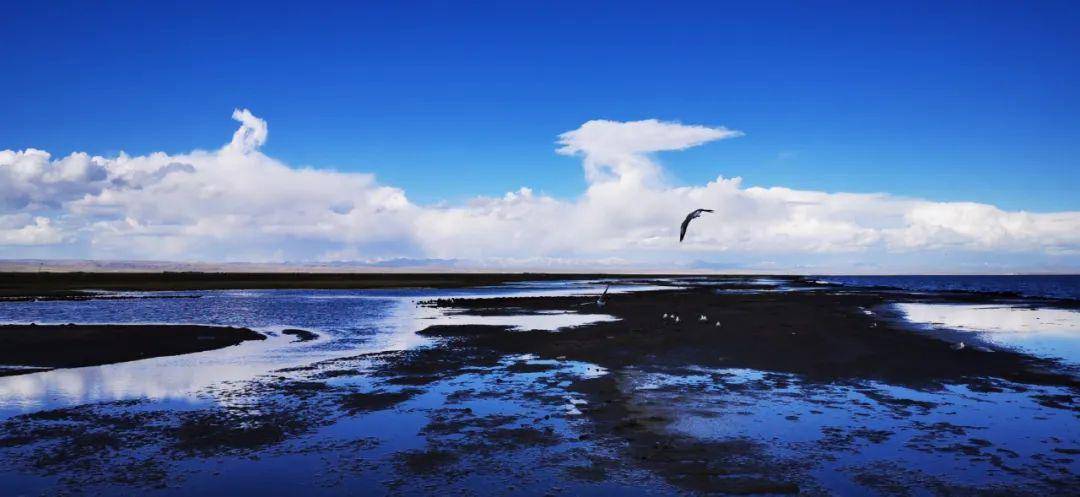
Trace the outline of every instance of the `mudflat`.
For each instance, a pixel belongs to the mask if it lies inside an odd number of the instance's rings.
[[[996,378],[1025,383],[1078,387],[1080,383],[1056,363],[1008,350],[971,347],[954,351],[950,342],[911,329],[870,311],[892,299],[931,298],[893,293],[884,295],[874,291],[832,292],[718,293],[708,285],[682,289],[612,295],[603,307],[597,307],[591,297],[524,297],[473,299],[443,299],[430,304],[469,314],[487,315],[562,311],[607,313],[619,319],[554,333],[540,331],[510,332],[495,326],[434,326],[419,332],[424,335],[456,339],[457,343],[489,348],[503,352],[579,360],[611,368],[644,365],[673,367],[691,365],[746,368],[796,374],[816,380],[874,379],[898,384],[921,385],[962,382],[974,385]],[[983,296],[986,302],[996,301],[996,296]]]
[[[0,481],[9,485],[59,475],[55,490],[125,494],[228,486],[234,474],[259,474],[267,495],[289,495],[290,484],[327,495],[487,495],[493,488],[524,495],[912,495],[1072,495],[1078,487],[1076,421],[1080,411],[1080,389],[1074,364],[982,342],[976,334],[944,334],[914,326],[896,311],[896,303],[956,303],[1076,309],[1076,302],[1023,298],[1013,294],[927,293],[880,288],[844,288],[788,277],[778,285],[730,278],[643,281],[648,288],[629,293],[610,292],[599,306],[600,285],[592,295],[449,297],[408,304],[425,306],[411,329],[431,339],[418,346],[356,353],[351,349],[201,392],[215,401],[190,410],[149,399],[128,399],[27,412],[0,421],[0,463],[10,471]],[[558,313],[604,314],[614,318],[573,327],[528,331],[529,318]],[[338,338],[330,328],[317,337],[328,345]],[[430,314],[460,318],[431,326]],[[298,343],[312,335],[286,328]]]
[[[466,363],[463,368],[490,366],[493,357],[533,357],[534,363],[521,362],[505,368],[512,373],[535,373],[569,360],[603,367],[609,374],[594,378],[566,379],[566,390],[588,401],[576,407],[592,425],[581,438],[604,441],[620,453],[619,461],[634,461],[681,489],[708,494],[794,494],[820,485],[807,476],[798,459],[785,461],[770,457],[767,450],[744,439],[706,440],[672,429],[674,419],[700,408],[700,399],[712,389],[736,391],[748,397],[785,390],[793,384],[800,385],[791,398],[806,401],[816,389],[858,388],[881,409],[905,418],[910,410],[938,408],[935,403],[895,397],[866,385],[889,384],[925,392],[941,392],[949,385],[962,385],[971,392],[1023,392],[1029,387],[1065,388],[1075,393],[1080,385],[1075,370],[1059,362],[995,347],[968,347],[957,351],[947,339],[911,329],[884,313],[890,300],[954,301],[958,295],[928,295],[891,291],[723,292],[707,285],[684,289],[611,295],[601,308],[592,297],[521,297],[478,299],[444,299],[428,303],[454,312],[487,316],[544,312],[603,312],[619,319],[557,331],[515,331],[499,325],[430,326],[419,333],[442,340],[442,346],[427,350],[424,360],[401,363],[388,374],[415,374],[417,365]],[[706,387],[690,384],[660,387],[668,402],[643,401],[631,386],[633,378],[653,373],[685,378],[711,371]],[[1048,396],[1030,393],[1038,405],[1080,413],[1074,395]],[[863,474],[863,483],[871,487],[903,488],[911,482],[890,483],[895,471]],[[892,436],[894,431],[869,432],[855,425],[836,429],[837,439]],[[763,372],[762,380],[736,384],[719,372],[741,368]],[[1045,476],[1035,485],[1060,490],[1075,483],[1075,477]],[[1012,296],[967,294],[962,297],[972,301],[997,302]],[[930,428],[914,436],[937,440]],[[935,451],[947,452],[960,450],[942,443]],[[440,448],[461,457],[454,444]],[[422,374],[440,374],[440,367]]]
[[[238,344],[248,340],[264,340],[266,336],[246,328],[188,325],[28,325],[0,325],[0,376],[35,371],[27,368],[56,368],[89,366],[210,350]],[[23,368],[4,368],[4,366],[22,366]]]

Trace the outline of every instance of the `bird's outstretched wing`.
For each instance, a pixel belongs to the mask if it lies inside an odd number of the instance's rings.
[[[693,213],[690,213],[684,220],[681,225],[679,241],[682,242],[685,236],[686,231],[688,226],[690,222],[693,218]]]
[[[609,288],[610,288],[610,284],[608,284],[603,292],[601,296],[601,298],[605,297],[608,292]]]
[[[688,214],[684,220],[681,225],[679,242],[682,242],[685,236],[685,234],[690,222],[704,212],[715,212],[711,209],[696,209]]]

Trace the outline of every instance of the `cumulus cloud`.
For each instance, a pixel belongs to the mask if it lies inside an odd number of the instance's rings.
[[[586,177],[592,183],[609,180],[619,180],[640,182],[658,179],[659,167],[648,154],[654,152],[682,150],[716,140],[741,136],[742,132],[720,127],[690,126],[652,119],[643,121],[621,122],[602,120],[590,120],[577,129],[560,134],[558,143],[562,145],[556,152],[566,155],[583,155]]]
[[[31,218],[31,216],[23,214],[0,215],[0,245],[46,245],[59,243],[64,240],[62,233],[53,226],[49,218],[39,216]]]
[[[267,137],[267,124],[246,110],[238,110],[232,116],[242,124],[230,142],[218,150],[175,155],[160,153],[134,157],[123,154],[113,158],[91,157],[80,153],[52,161],[47,153],[34,150],[0,152],[0,175],[19,179],[4,183],[3,198],[6,211],[52,217],[47,227],[64,230],[64,240],[84,242],[73,256],[107,258],[168,259],[241,259],[310,258],[314,246],[341,244],[409,243],[408,222],[395,218],[413,209],[400,189],[378,185],[371,175],[289,167],[257,150]],[[27,236],[14,234],[14,228],[1,227],[0,242]]]
[[[51,160],[51,155],[47,152],[34,149],[27,149],[19,152],[8,150],[0,151],[0,208],[7,210],[36,210],[40,208],[58,207],[65,202],[86,194],[93,194],[99,192],[107,176],[107,172],[101,159],[91,157],[84,153],[75,153],[56,161]]]
[[[510,269],[548,269],[714,267],[708,260],[732,260],[734,266],[768,269],[873,267],[886,271],[895,260],[924,260],[944,271],[959,261],[1008,258],[1025,267],[1076,267],[1080,249],[1080,212],[1036,213],[1006,211],[987,204],[930,201],[879,194],[837,193],[743,186],[741,179],[720,177],[703,185],[672,186],[653,155],[740,136],[740,132],[721,127],[693,126],[654,120],[629,122],[591,121],[558,137],[558,153],[581,157],[588,188],[573,199],[554,198],[523,187],[499,197],[479,197],[460,205],[426,206],[411,202],[402,189],[379,184],[372,175],[289,166],[259,151],[269,135],[267,123],[242,108],[232,115],[241,125],[228,143],[216,150],[173,155],[94,157],[79,153],[56,159],[40,150],[0,151],[0,249],[26,258],[45,253],[78,258],[198,260],[297,261],[346,258],[369,261],[439,259],[462,265]],[[687,211],[700,207],[717,209],[696,221],[685,243],[677,242],[678,223]]]
[[[235,132],[231,142],[224,147],[223,151],[243,154],[252,152],[265,143],[268,135],[268,127],[266,121],[258,118],[251,113],[248,109],[235,109],[232,115],[232,118],[242,123],[242,126]]]

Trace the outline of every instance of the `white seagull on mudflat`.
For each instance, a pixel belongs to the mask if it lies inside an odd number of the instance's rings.
[[[711,213],[715,211],[709,209],[696,209],[688,214],[684,220],[681,225],[679,242],[682,242],[685,236],[688,227],[691,221],[699,217],[702,213],[707,212]]]

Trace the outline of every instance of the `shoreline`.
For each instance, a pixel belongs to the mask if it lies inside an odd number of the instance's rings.
[[[219,273],[185,272],[104,273],[79,272],[58,273],[0,272],[0,300],[79,300],[103,297],[94,291],[183,291],[206,290],[283,289],[387,289],[410,288],[460,288],[481,287],[522,282],[609,279],[630,280],[651,279],[680,276],[588,273],[572,274],[546,273]]]
[[[442,273],[402,272],[362,273],[198,272],[24,272],[0,271],[0,302],[51,300],[197,298],[198,295],[113,295],[104,292],[175,292],[209,290],[271,290],[280,289],[317,290],[348,290],[477,288],[527,282],[606,280],[623,283],[647,282],[663,285],[675,280],[725,288],[729,290],[770,290],[776,286],[754,280],[774,280],[803,289],[828,289],[920,301],[926,299],[937,301],[944,299],[957,303],[994,301],[1044,305],[1065,308],[1080,308],[1080,298],[1026,295],[1012,291],[946,288],[926,290],[914,290],[869,284],[848,284],[820,281],[821,276],[809,275],[672,274],[592,273],[486,273],[482,272]]]

